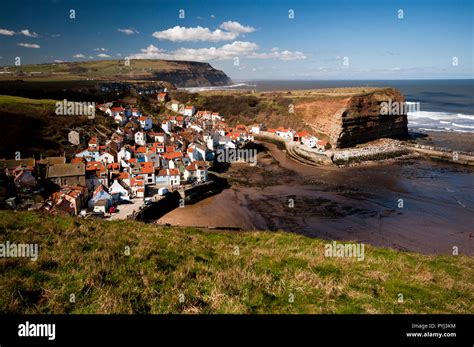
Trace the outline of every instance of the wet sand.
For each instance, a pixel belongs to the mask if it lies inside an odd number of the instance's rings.
[[[157,222],[181,225],[225,227],[239,227],[244,230],[282,230],[330,240],[351,240],[386,247],[429,254],[452,254],[452,247],[457,245],[460,254],[474,255],[474,170],[470,168],[418,159],[412,159],[345,168],[327,167],[309,167],[294,161],[273,144],[265,143],[267,151],[259,153],[257,167],[250,167],[244,164],[234,164],[226,173],[231,187],[216,195],[192,205],[177,209],[160,218]]]
[[[453,150],[468,152],[474,152],[474,133],[445,132],[434,132],[425,132],[427,137],[418,139],[417,142],[423,145],[438,147],[442,147],[449,148]]]

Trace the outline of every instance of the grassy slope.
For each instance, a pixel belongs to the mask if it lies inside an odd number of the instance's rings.
[[[100,135],[95,129],[101,129],[102,132],[105,126],[107,129],[114,121],[108,117],[104,117],[97,114],[95,120],[88,120],[86,116],[59,116],[54,114],[55,108],[55,100],[32,99],[13,96],[0,95],[0,128],[9,130],[4,132],[0,138],[0,158],[13,158],[15,151],[20,151],[23,158],[43,154],[44,156],[64,154],[62,152],[70,153],[76,150],[68,141],[67,136],[70,129],[78,127],[82,128],[85,134],[96,135]]]
[[[15,112],[19,113],[24,112],[45,112],[49,113],[54,112],[56,100],[44,99],[32,99],[15,96],[4,95],[0,95],[0,110],[6,112]]]
[[[180,72],[187,72],[196,68],[189,65],[193,62],[157,60],[134,59],[130,60],[130,65],[126,66],[124,58],[121,60],[102,60],[92,61],[70,62],[47,64],[36,64],[17,66],[10,66],[9,71],[16,72],[32,73],[32,76],[19,76],[19,78],[33,81],[36,80],[79,80],[87,78],[100,79],[115,78],[120,77],[124,79],[147,78],[153,77],[155,73]],[[11,79],[12,75],[3,75],[0,79]],[[208,67],[199,66],[197,69],[202,72]]]
[[[216,232],[156,226],[127,221],[110,222],[78,220],[66,217],[56,218],[29,213],[0,212],[0,229],[1,241],[39,243],[40,255],[38,261],[11,259],[0,259],[0,312],[47,313],[182,313],[386,313],[473,313],[474,259],[463,256],[432,257],[371,247],[366,248],[365,261],[339,258],[324,258],[324,241],[285,233],[261,232],[242,233]],[[397,303],[398,293],[404,293],[405,303]],[[75,292],[76,302],[70,304],[68,296]],[[130,246],[131,256],[124,255],[125,246]],[[290,294],[296,295],[293,304],[288,299]],[[179,294],[184,294],[184,302],[180,302]],[[240,254],[235,253],[237,246]]]
[[[127,70],[133,71],[134,70],[148,68],[155,70],[165,71],[178,68],[178,70],[180,66],[171,62],[160,60],[131,60],[130,66],[124,66],[124,60],[99,60],[97,61],[89,61],[68,63],[42,64],[38,64],[26,65],[18,67],[11,67],[12,70],[28,72],[38,72],[75,74],[77,73],[81,74],[86,73],[91,74],[91,76],[96,74],[101,76],[114,75]]]

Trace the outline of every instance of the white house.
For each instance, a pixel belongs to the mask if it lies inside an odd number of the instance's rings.
[[[114,115],[114,117],[118,115],[123,114],[125,110],[123,107],[114,107],[112,108],[111,109],[111,113],[113,117]]]
[[[250,127],[250,132],[254,134],[260,134],[261,128],[262,127],[258,124],[255,124]]]
[[[146,144],[146,133],[141,131],[139,131],[135,133],[134,138],[136,144],[141,146],[145,146]]]
[[[302,137],[301,142],[305,145],[310,148],[313,148],[317,146],[318,139],[314,136],[308,135]]]
[[[180,104],[178,102],[174,101],[171,103],[171,107],[172,111],[177,112],[179,112],[180,106]]]
[[[186,116],[193,116],[195,114],[195,110],[196,111],[194,106],[186,106],[184,109],[183,115]]]
[[[170,121],[163,121],[161,125],[161,127],[166,134],[170,134],[170,133],[172,129],[172,125]]]
[[[131,115],[134,117],[139,117],[141,116],[141,112],[136,108],[132,108],[131,111]]]
[[[99,161],[103,163],[105,165],[112,163],[115,161],[114,157],[111,153],[107,152],[103,152],[99,157]]]
[[[114,116],[114,118],[115,122],[121,126],[123,126],[126,122],[127,124],[127,117],[123,114],[118,114]]]
[[[132,153],[130,149],[126,147],[122,147],[118,153],[117,152],[117,156],[118,162],[131,160],[130,159],[132,158]]]
[[[202,182],[207,180],[207,169],[205,163],[201,161],[197,162],[194,162],[187,166],[185,169],[183,176],[185,180],[194,179],[198,182]]]
[[[219,145],[224,147],[225,148],[230,148],[234,149],[236,148],[236,144],[234,143],[230,137],[226,136],[220,136],[218,142]]]
[[[292,141],[294,137],[294,131],[280,127],[276,131],[276,135],[285,139],[285,140],[289,140]]]
[[[93,209],[95,213],[96,212],[101,212],[105,213],[112,204],[113,200],[111,195],[107,192],[107,190],[104,186],[100,184],[95,189],[92,197],[89,201],[88,204],[89,208]]]
[[[129,191],[121,184],[119,180],[115,180],[109,189],[109,193],[112,195],[113,201],[118,202],[119,202],[123,200],[130,200],[130,198]]]
[[[140,175],[143,177],[145,186],[146,185],[153,184],[155,183],[155,172],[154,163],[152,162],[144,162],[140,163]]]
[[[180,184],[180,174],[178,169],[164,169],[159,171],[158,175],[156,175],[156,183],[157,185],[166,186],[179,186]]]
[[[158,132],[150,132],[149,135],[152,138],[153,142],[164,143],[166,140],[166,134],[162,132],[156,133]]]
[[[142,116],[138,118],[138,120],[142,129],[146,131],[151,129],[152,127],[152,121],[151,117],[146,116]]]
[[[94,161],[98,161],[99,157],[99,150],[94,150],[86,149],[84,150],[79,152],[75,154],[75,157],[82,158],[83,158],[88,162]]]
[[[219,113],[220,112],[213,112],[211,115],[212,122],[213,121],[221,121],[222,119],[222,118]]]

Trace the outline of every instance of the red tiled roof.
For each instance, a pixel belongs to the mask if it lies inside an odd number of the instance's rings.
[[[128,179],[130,178],[130,174],[127,172],[121,172],[118,178],[121,179]]]
[[[183,154],[180,152],[169,152],[167,153],[163,153],[162,156],[163,158],[168,159],[173,159],[183,157]]]
[[[180,173],[178,169],[176,168],[174,169],[168,169],[169,173],[169,175],[173,175],[175,176],[180,175]]]
[[[94,161],[92,161],[87,163],[86,170],[90,171],[92,170],[96,170],[103,171],[105,169],[102,163],[103,162]]]
[[[107,168],[110,169],[119,169],[120,167],[119,163],[111,163],[107,165]]]
[[[309,135],[309,132],[307,131],[299,131],[301,132],[297,132],[296,135],[300,137],[303,137]]]

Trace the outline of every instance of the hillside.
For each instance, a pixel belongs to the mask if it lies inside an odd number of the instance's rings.
[[[0,211],[0,227],[1,243],[39,243],[39,257],[37,261],[14,258],[0,258],[0,311],[4,313],[472,313],[474,309],[474,258],[464,256],[425,256],[366,246],[364,261],[346,258],[328,258],[324,256],[324,241],[282,232],[248,232],[244,233],[201,230],[193,228],[162,227],[130,221],[115,221],[81,220],[68,217],[53,217],[27,212],[12,212]],[[399,294],[403,294],[404,302],[398,302]],[[71,294],[75,294],[75,302],[70,302]]]
[[[213,86],[225,85],[230,83],[230,79],[224,72],[214,69],[211,65],[207,63],[180,61],[156,60],[145,60],[137,59],[135,60],[130,60],[130,65],[126,66],[124,60],[111,60],[89,61],[56,63],[44,64],[26,65],[17,67],[13,66],[7,68],[7,73],[3,75],[2,79],[44,79],[67,80],[80,80],[85,79],[100,80],[159,81],[167,81],[178,87]]]
[[[71,129],[81,129],[82,135],[95,136],[105,140],[104,134],[109,134],[111,127],[114,123],[112,119],[97,113],[95,120],[90,120],[85,116],[59,116],[54,114],[56,100],[44,99],[32,99],[13,96],[0,95],[0,129],[8,129],[0,137],[0,158],[13,158],[18,150],[23,158],[34,156],[38,159],[40,155],[47,156],[53,156],[71,153],[77,151],[77,147],[72,145],[68,141],[68,134]]]

